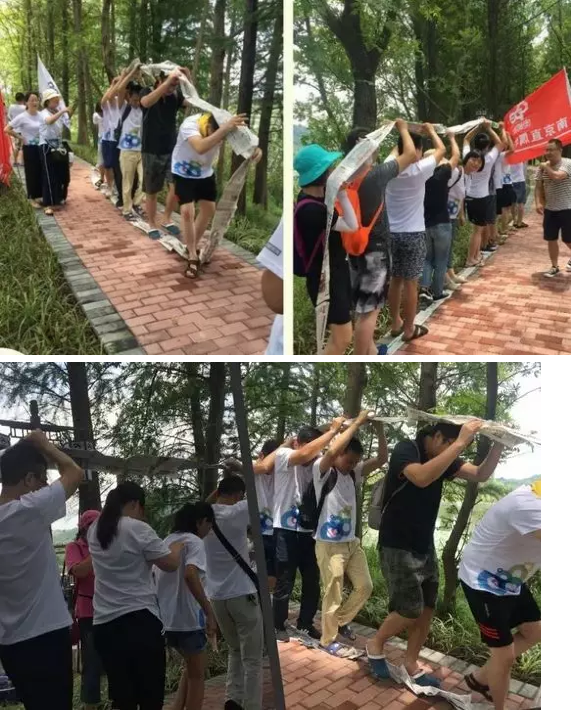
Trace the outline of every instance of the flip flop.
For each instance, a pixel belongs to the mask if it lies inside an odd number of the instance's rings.
[[[422,686],[430,686],[440,688],[441,682],[438,678],[431,675],[427,673],[421,670],[410,677],[415,684]]]
[[[170,234],[174,236],[179,236],[181,232],[179,227],[175,224],[175,223],[171,222],[166,224],[162,224],[161,227],[167,231]]]
[[[385,680],[391,678],[387,663],[384,655],[370,655],[367,650],[367,658],[371,674],[378,679]]]
[[[490,702],[493,702],[492,695],[491,697],[489,686],[482,684],[474,677],[473,673],[464,676],[464,679],[467,685],[471,690],[481,694],[484,698]]]
[[[153,240],[159,240],[161,237],[161,233],[159,229],[150,229],[147,233],[149,237]]]
[[[415,324],[414,331],[413,335],[409,338],[403,337],[404,342],[409,342],[427,335],[429,331],[426,327],[419,324]]]
[[[319,649],[328,653],[329,654],[338,658],[346,658],[354,656],[357,653],[354,649],[337,642],[333,642],[327,646],[319,645]]]
[[[200,265],[199,260],[188,260],[188,263],[184,275],[186,277],[193,280],[197,279],[199,275],[199,267]]]
[[[390,333],[391,337],[395,338],[399,336],[403,333],[403,326],[396,330],[391,330]]]

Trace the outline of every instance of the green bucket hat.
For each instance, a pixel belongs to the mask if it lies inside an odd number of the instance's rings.
[[[300,149],[294,159],[294,168],[299,174],[299,185],[302,187],[311,183],[321,176],[331,165],[343,155],[341,152],[328,151],[318,144],[310,144]]]

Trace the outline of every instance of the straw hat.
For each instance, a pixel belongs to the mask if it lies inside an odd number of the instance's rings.
[[[42,104],[44,104],[49,100],[55,98],[61,98],[61,96],[58,92],[53,89],[48,89],[43,92],[42,97]]]

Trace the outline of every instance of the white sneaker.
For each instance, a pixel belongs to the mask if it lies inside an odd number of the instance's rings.
[[[459,288],[460,284],[455,281],[448,276],[446,276],[445,279],[445,287],[450,290],[453,291]]]
[[[544,276],[548,278],[552,278],[558,275],[560,271],[558,267],[552,266],[549,270],[544,273]]]

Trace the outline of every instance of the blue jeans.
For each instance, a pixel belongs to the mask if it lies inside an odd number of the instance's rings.
[[[452,241],[452,230],[450,222],[446,224],[441,224],[426,228],[426,239],[427,249],[421,282],[421,286],[425,288],[430,288],[434,296],[440,296],[443,291],[445,276],[447,271],[451,245]]]
[[[455,240],[457,235],[459,224],[458,218],[450,220],[452,235],[450,246],[448,261],[448,269],[452,269],[454,265],[453,262],[453,248]]]

